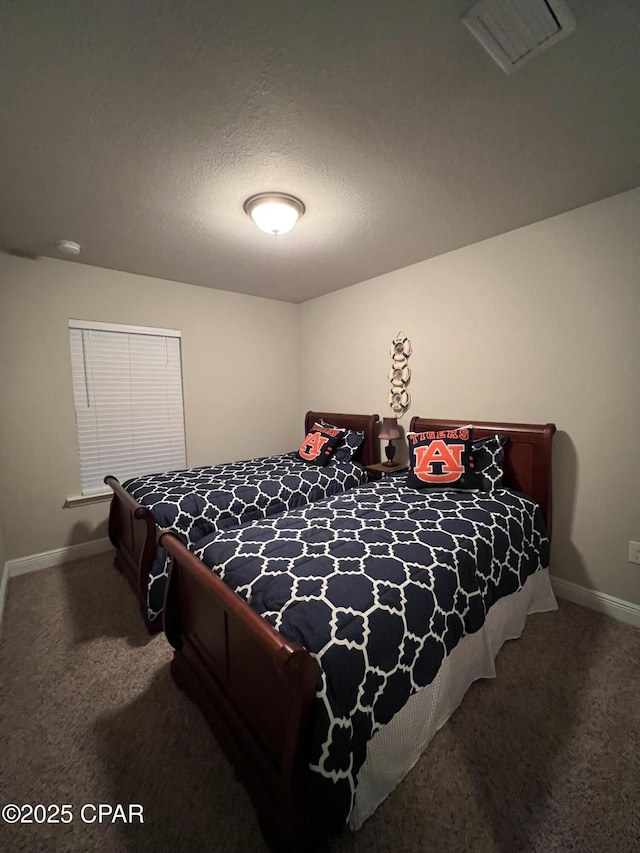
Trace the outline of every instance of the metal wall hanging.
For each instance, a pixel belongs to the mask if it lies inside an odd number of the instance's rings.
[[[411,343],[404,333],[399,332],[391,345],[392,366],[388,376],[391,383],[391,389],[389,395],[389,404],[396,417],[401,417],[410,406],[410,396],[406,389],[411,377],[411,372],[408,366],[408,359],[412,352]]]

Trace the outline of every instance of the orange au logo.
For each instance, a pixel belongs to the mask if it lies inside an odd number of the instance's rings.
[[[319,432],[311,432],[306,437],[299,450],[300,456],[309,461],[316,459],[319,455],[325,444],[329,441],[329,437]]]
[[[414,472],[417,478],[426,483],[453,483],[462,477],[465,472],[463,461],[463,454],[465,450],[465,443],[456,444],[448,443],[441,439],[435,439],[425,447],[414,447],[415,459]]]

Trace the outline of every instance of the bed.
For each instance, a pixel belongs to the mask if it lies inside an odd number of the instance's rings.
[[[349,432],[349,440],[358,433],[363,435],[362,442],[352,457],[340,444],[329,464],[322,466],[310,464],[299,458],[295,452],[206,467],[141,476],[120,483],[115,476],[107,475],[104,480],[114,493],[111,501],[108,527],[110,540],[116,551],[115,566],[125,575],[136,595],[147,628],[151,634],[162,629],[162,611],[168,568],[168,557],[163,547],[157,543],[157,530],[171,527],[186,546],[209,533],[233,527],[298,506],[356,486],[368,480],[366,466],[380,461],[380,452],[377,431],[378,415],[330,413],[309,411],[305,417],[305,436],[315,423],[324,421]]]
[[[519,636],[528,613],[556,608],[547,573],[551,522],[551,449],[554,424],[473,423],[474,440],[505,435],[502,484],[487,490],[426,492],[408,486],[404,475],[385,478],[303,508],[198,541],[190,552],[168,530],[159,537],[173,558],[165,601],[165,632],[174,650],[171,670],[175,681],[200,708],[253,800],[265,835],[277,849],[305,850],[320,836],[358,828],[402,779],[476,678],[494,675],[493,660],[504,640]],[[471,422],[413,418],[411,432],[440,434]]]

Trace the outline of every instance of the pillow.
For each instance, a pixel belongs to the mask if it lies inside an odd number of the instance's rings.
[[[333,455],[332,460],[343,462],[351,461],[362,444],[364,440],[364,432],[348,429],[342,429],[343,437]],[[319,420],[313,427],[318,425],[332,429],[340,429],[322,419]]]
[[[472,451],[472,429],[466,426],[454,429],[446,429],[419,433],[411,432],[407,433],[409,452],[409,471],[407,475],[407,485],[416,488],[427,489],[476,491],[480,489],[479,479],[475,472]]]
[[[472,452],[474,460],[474,467],[480,483],[480,488],[484,491],[492,491],[502,486],[504,475],[504,448],[509,438],[505,435],[497,434],[486,438],[476,440],[472,442]]]
[[[342,436],[343,431],[336,428],[329,428],[316,423],[307,435],[301,445],[297,453],[298,457],[304,461],[320,466],[325,466],[329,461]]]

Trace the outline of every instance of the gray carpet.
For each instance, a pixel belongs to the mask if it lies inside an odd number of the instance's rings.
[[[159,853],[166,851],[266,852],[251,805],[198,711],[175,687],[169,673],[170,649],[163,635],[148,638],[129,589],[106,555],[11,579],[0,646],[1,711],[0,722],[0,798],[3,803],[71,804],[74,817],[72,823],[9,825],[0,820],[0,851]],[[358,833],[347,832],[327,845],[328,853],[375,851],[442,853],[551,853],[558,850],[585,853],[638,853],[640,843],[640,631],[561,600],[559,612],[530,616],[521,639],[507,643],[497,659],[498,678],[475,683],[448,724],[441,730],[415,768]],[[145,824],[82,823],[79,810],[83,804],[141,804]]]

